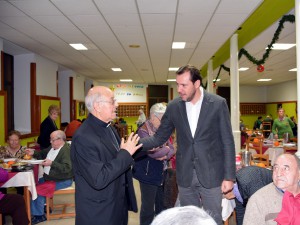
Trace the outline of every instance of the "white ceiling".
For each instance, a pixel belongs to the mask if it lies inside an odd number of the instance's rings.
[[[119,0],[10,0],[6,1],[2,0],[0,4],[0,37],[5,40],[3,48],[5,52],[13,55],[24,54],[28,50],[58,63],[61,69],[70,69],[81,75],[104,82],[119,82],[119,79],[126,79],[130,78],[136,83],[165,84],[168,78],[175,78],[174,72],[169,72],[168,67],[179,67],[188,63],[201,68],[260,4],[263,0]],[[240,61],[240,67],[251,67],[247,72],[240,72],[240,85],[260,85],[256,81],[258,77],[270,77],[274,80],[267,84],[273,84],[296,79],[296,73],[286,71],[297,66],[295,47],[288,51],[272,51],[270,56],[265,65],[265,72],[261,73],[256,72],[256,66],[251,63],[243,57]],[[252,55],[261,58],[264,51],[264,47],[269,44],[278,25],[276,23],[245,47]],[[278,42],[295,43],[295,24],[286,24]],[[187,48],[183,50],[171,50],[172,41],[187,41]],[[82,43],[89,47],[89,51],[77,51],[70,47],[68,43]],[[222,72],[220,86],[229,86],[229,76],[227,72]],[[122,72],[111,72],[112,67],[122,67]],[[129,48],[133,44],[140,45],[140,48]],[[229,66],[229,62],[225,62],[225,66]],[[218,68],[213,74],[217,74]]]

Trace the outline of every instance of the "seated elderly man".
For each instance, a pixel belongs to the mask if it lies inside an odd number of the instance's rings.
[[[33,152],[35,151],[31,149],[27,149],[26,153],[38,159],[45,159],[42,163],[44,171],[43,178],[39,179],[39,183],[36,187],[41,186],[46,189],[51,191],[62,189],[68,187],[72,185],[73,178],[72,167],[70,156],[70,146],[66,142],[66,136],[64,132],[60,130],[58,130],[51,133],[50,140],[51,146],[41,151]],[[41,195],[38,188],[38,198],[31,202],[31,213],[33,216],[32,220],[32,224],[36,224],[42,222],[46,220],[46,216],[44,215],[44,211],[45,197]]]
[[[236,209],[236,221],[237,225],[242,225],[246,207],[248,200],[256,191],[272,182],[272,171],[268,169],[255,166],[247,166],[237,171],[236,176],[236,182],[234,185],[234,189],[230,192],[225,195],[226,198],[229,199],[235,198],[236,206],[235,211]]]
[[[285,192],[289,192],[295,196],[299,195],[300,191],[299,183],[300,175],[300,164],[299,159],[297,156],[289,154],[281,154],[275,161],[273,168],[273,183],[271,183],[262,188],[253,194],[249,200],[246,209],[243,225],[251,225],[255,224],[264,225],[277,225],[277,222],[275,220],[282,209],[282,204],[283,196]],[[286,224],[292,224],[291,222]]]

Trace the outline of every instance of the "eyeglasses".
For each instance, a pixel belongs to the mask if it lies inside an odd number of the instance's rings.
[[[101,100],[97,102],[104,102],[112,104],[110,105],[115,105],[117,101],[117,99],[113,99],[112,101]]]
[[[58,140],[62,138],[57,138],[55,139],[50,139],[50,143],[54,143],[53,142]]]

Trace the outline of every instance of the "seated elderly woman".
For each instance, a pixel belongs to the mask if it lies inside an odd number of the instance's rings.
[[[8,145],[0,148],[0,158],[23,158],[25,154],[25,149],[28,147],[24,146],[25,147],[21,146],[20,142],[21,134],[19,131],[13,130],[9,132],[7,142]]]
[[[72,185],[73,179],[72,167],[70,155],[70,147],[68,143],[66,143],[66,136],[64,132],[60,130],[58,130],[51,133],[50,140],[51,146],[36,153],[33,149],[27,149],[26,153],[38,159],[45,159],[42,163],[44,167],[44,171],[43,178],[40,179],[37,188],[38,195],[37,199],[31,202],[31,213],[33,216],[32,220],[32,224],[36,224],[42,222],[46,220],[44,213],[45,196],[53,194],[54,191],[68,187]]]
[[[0,158],[3,159],[14,158],[23,159],[23,158],[25,155],[25,149],[28,147],[24,146],[21,146],[20,142],[21,134],[19,131],[13,130],[8,133],[7,144],[9,145],[0,147]],[[24,190],[23,187],[16,187],[17,193],[23,195]],[[6,189],[5,188],[1,188],[1,190],[3,193],[7,193]]]
[[[163,202],[165,173],[167,168],[167,160],[173,156],[175,152],[170,140],[164,144],[164,145],[154,149],[147,151],[149,152],[143,151],[138,153],[134,155],[135,161],[133,169],[133,176],[138,180],[140,184],[141,196],[141,201],[140,224],[142,225],[151,223],[155,215],[156,215],[166,208]],[[163,103],[156,103],[151,107],[150,112],[150,118],[141,126],[139,128],[137,132],[141,138],[154,135],[155,132],[160,125],[160,122],[163,115],[165,113],[166,107]]]
[[[217,224],[214,220],[207,212],[202,209],[195,206],[186,206],[182,207],[175,207],[164,211],[157,216],[155,218],[151,224],[152,225],[205,225],[217,225]]]

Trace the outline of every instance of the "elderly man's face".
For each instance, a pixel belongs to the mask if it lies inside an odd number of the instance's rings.
[[[63,144],[64,146],[64,140],[61,138],[57,137],[57,134],[56,136],[53,132],[50,136],[50,142],[53,149],[59,149]]]
[[[97,104],[96,116],[101,120],[105,122],[109,122],[115,119],[117,115],[117,110],[118,104],[114,96],[113,92],[107,92],[101,99]]]
[[[299,187],[298,188],[298,183],[300,179],[300,172],[295,158],[291,155],[282,155],[277,158],[277,159],[274,165],[273,170],[273,181],[276,186],[281,189],[285,191],[287,190],[288,191],[292,193],[295,193]]]

